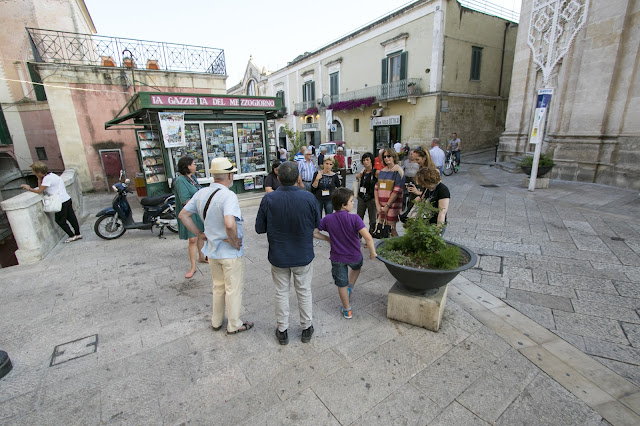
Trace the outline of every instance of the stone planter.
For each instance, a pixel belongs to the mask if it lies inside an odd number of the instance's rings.
[[[475,253],[469,249],[455,243],[447,241],[448,244],[454,245],[460,248],[467,253],[470,258],[468,263],[453,270],[443,270],[423,269],[405,266],[392,262],[379,255],[377,258],[383,262],[393,277],[404,287],[413,292],[422,292],[426,290],[430,290],[437,289],[447,284],[451,281],[462,271],[472,268],[477,263],[477,257]],[[381,248],[385,243],[392,239],[382,240],[376,243],[376,249]]]
[[[552,170],[553,166],[539,166],[538,168],[538,172],[537,177],[542,177]],[[531,166],[520,166],[522,171],[528,176],[531,176],[531,172],[532,168]]]

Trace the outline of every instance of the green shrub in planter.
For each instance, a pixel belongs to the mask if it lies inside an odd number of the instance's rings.
[[[539,167],[547,167],[555,165],[551,157],[545,154],[541,154],[539,160]],[[518,164],[518,166],[525,167],[532,167],[533,161],[533,156],[525,156]]]

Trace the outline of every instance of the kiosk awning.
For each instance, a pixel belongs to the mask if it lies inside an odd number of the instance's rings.
[[[177,110],[185,112],[203,110],[219,110],[237,113],[243,111],[263,112],[270,119],[282,109],[282,99],[278,97],[260,97],[202,94],[184,93],[139,92],[133,96],[113,119],[105,123],[105,129],[120,125],[124,122],[131,119],[142,118],[152,111],[166,111]],[[126,109],[130,112],[123,114]]]

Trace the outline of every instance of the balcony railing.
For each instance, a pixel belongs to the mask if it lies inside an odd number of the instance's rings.
[[[313,100],[309,101],[305,101],[300,103],[296,103],[295,106],[295,112],[299,115],[304,115],[308,109],[313,108],[318,108],[318,103],[317,105],[316,100]]]
[[[172,71],[207,73],[219,75],[226,75],[226,63],[223,49],[130,39],[29,28],[27,28],[36,62],[56,63],[60,64],[106,66],[134,67]],[[131,57],[126,52],[123,56],[123,51],[130,51]]]

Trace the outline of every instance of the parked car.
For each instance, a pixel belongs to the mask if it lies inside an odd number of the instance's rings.
[[[348,171],[355,174],[360,166],[361,158],[360,153],[352,149],[347,149],[344,141],[333,141],[329,142],[323,143],[318,147],[318,153],[325,147],[327,151],[326,155],[333,157],[337,152],[337,147],[343,147],[345,154],[347,172]]]

